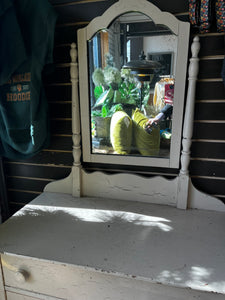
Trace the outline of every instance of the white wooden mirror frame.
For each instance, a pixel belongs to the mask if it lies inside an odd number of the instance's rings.
[[[182,209],[191,208],[225,211],[225,206],[217,199],[199,191],[192,185],[188,170],[190,161],[190,151],[193,128],[195,92],[198,70],[198,55],[200,47],[199,38],[195,37],[191,46],[192,56],[190,60],[188,76],[188,87],[182,137],[182,150],[179,154],[181,165],[179,174],[174,180],[168,180],[160,176],[146,178],[139,175],[126,173],[108,174],[99,171],[91,173],[85,171],[81,164],[81,135],[80,120],[86,120],[82,125],[88,127],[89,111],[84,106],[80,113],[80,104],[88,97],[87,72],[87,59],[84,59],[86,54],[86,50],[79,60],[79,80],[81,85],[80,96],[80,102],[78,95],[78,74],[77,51],[75,42],[71,46],[71,67],[70,71],[72,86],[72,120],[73,142],[73,155],[74,161],[70,175],[67,178],[49,183],[44,190],[46,192],[54,192],[70,194],[75,197],[97,197],[126,200],[145,202],[159,204],[171,205]],[[178,21],[171,15],[160,10],[150,3],[144,0],[133,0],[129,1],[125,0],[121,0],[113,5],[113,9],[107,10],[104,16],[106,28],[108,24],[108,21],[113,19],[119,14],[126,12],[129,5],[129,10],[144,11],[148,11],[151,9],[153,22],[158,23],[158,19],[163,15],[166,24],[175,32],[181,31],[182,33],[187,32],[186,25],[179,25],[184,23]],[[86,42],[87,37],[91,37],[102,24],[102,18],[98,16],[92,24],[79,32],[79,43],[83,38]],[[185,85],[184,78],[180,81],[179,72],[179,66],[180,58],[178,58],[177,80],[182,93]],[[188,49],[188,45],[184,45],[183,51],[180,55],[186,55]],[[78,51],[84,51],[83,46],[83,42],[78,47]],[[85,135],[88,132],[83,129]]]
[[[184,96],[186,79],[187,59],[189,39],[189,23],[180,21],[171,14],[166,12],[161,11],[151,3],[145,0],[136,1],[130,0],[121,0],[112,6],[101,16],[96,18],[84,28],[78,31],[78,55],[80,68],[79,69],[79,76],[81,116],[82,139],[83,143],[82,151],[83,161],[87,162],[132,165],[174,168],[179,168],[182,125],[183,116]],[[144,14],[150,18],[156,24],[162,24],[168,27],[177,38],[177,53],[176,58],[175,83],[172,134],[170,152],[170,158],[137,156],[131,155],[125,155],[93,154],[91,148],[91,134],[90,121],[89,98],[88,61],[87,59],[88,55],[87,43],[99,30],[107,28],[118,16],[132,11]]]

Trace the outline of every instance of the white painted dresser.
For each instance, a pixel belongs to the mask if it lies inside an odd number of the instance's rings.
[[[86,101],[88,87],[84,84],[87,73],[86,37],[98,30],[103,21],[105,27],[117,16],[128,11],[139,11],[150,16],[158,25],[163,20],[179,37],[179,41],[188,40],[188,36],[184,36],[184,32],[188,33],[188,26],[167,13],[161,11],[148,1],[142,0],[119,0],[103,16],[90,23],[78,36],[80,55],[79,64],[80,90],[81,102],[78,98],[78,68],[75,43],[71,49],[71,59],[73,151],[74,162],[70,175],[64,179],[47,185],[44,192],[0,226],[0,300],[54,300],[173,300],[225,300],[225,207],[219,200],[200,192],[193,187],[188,172],[194,110],[194,99],[198,68],[199,40],[196,36],[192,45],[192,56],[189,69],[189,86],[187,94],[185,115],[183,127],[181,155],[173,156],[165,161],[147,157],[128,157],[129,161],[142,161],[153,161],[156,166],[173,167],[173,159],[181,166],[179,174],[172,181],[161,177],[144,177],[134,173],[107,174],[103,172],[88,173],[81,165],[81,145],[80,118],[83,124],[82,147],[87,147],[84,142],[87,137],[84,130],[86,125],[84,121],[88,114],[83,103],[79,115],[79,104]],[[178,76],[177,80],[178,102],[174,106],[175,110],[181,108],[185,78]],[[189,47],[185,42],[179,42],[178,59],[182,60]],[[124,157],[105,155],[104,160],[112,159],[111,164],[115,161],[123,163]],[[174,144],[178,148],[182,140],[173,134]],[[181,64],[177,74],[182,70],[186,73],[186,65]],[[181,113],[173,117],[180,122]],[[193,208],[207,209],[208,211],[194,209]]]

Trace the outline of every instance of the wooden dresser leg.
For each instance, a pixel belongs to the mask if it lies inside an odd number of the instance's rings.
[[[6,297],[4,285],[3,273],[2,271],[1,256],[0,259],[0,299],[5,300],[6,300]]]

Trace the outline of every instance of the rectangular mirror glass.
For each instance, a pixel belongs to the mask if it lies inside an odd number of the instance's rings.
[[[147,16],[141,13],[134,12],[121,15],[112,22],[108,28],[97,32],[88,42],[89,98],[89,106],[91,133],[91,154],[135,156],[169,158],[171,141],[173,133],[173,105],[177,49],[177,36],[167,27],[163,25],[157,25]]]

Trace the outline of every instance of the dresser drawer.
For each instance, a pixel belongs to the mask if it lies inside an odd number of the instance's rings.
[[[158,300],[153,295],[160,293],[157,286],[150,283],[120,276],[87,268],[44,260],[42,260],[26,257],[7,254],[1,256],[3,269],[3,273],[6,291],[10,292],[14,289],[20,290],[22,295],[23,294],[22,290],[34,293],[48,295],[57,299],[76,300],[92,300],[96,299],[101,300],[148,300],[151,296],[153,300]],[[159,299],[174,300],[174,298],[165,297],[167,298],[162,297]]]
[[[79,266],[60,263],[44,260],[35,259],[27,257],[6,254],[1,256],[3,269],[3,273],[6,291],[11,298],[6,300],[34,300],[36,297],[33,293],[37,293],[37,298],[45,300],[51,299],[64,300],[118,300],[159,300],[192,300],[196,299],[203,300],[223,300],[225,295],[219,294],[214,294],[197,291],[154,283],[139,279],[101,271]],[[22,295],[16,299],[11,292],[16,291]]]
[[[47,295],[39,294],[34,293],[23,290],[18,289],[17,291],[16,289],[13,291],[6,291],[7,300],[59,300],[59,298],[51,297]],[[0,299],[2,300],[1,297]]]
[[[66,291],[70,285],[69,281],[72,273],[68,271],[66,265],[57,263],[20,256],[4,254],[1,258],[3,274],[6,291],[11,292],[10,287],[14,288],[32,292],[35,293],[39,293],[55,297],[58,299],[70,299]],[[73,276],[76,281],[75,271]],[[14,295],[9,296],[13,299]],[[44,299],[43,297],[39,299]]]
[[[12,292],[6,292],[7,298],[7,300],[36,300],[40,298],[34,297],[36,298],[28,296]]]

